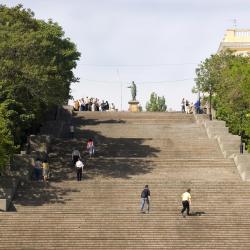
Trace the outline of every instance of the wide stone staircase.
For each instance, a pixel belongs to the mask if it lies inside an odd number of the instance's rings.
[[[26,183],[18,189],[11,212],[0,214],[0,249],[132,249],[239,249],[250,250],[250,183],[242,182],[232,159],[224,159],[216,140],[208,139],[204,128],[196,123],[193,116],[179,113],[78,112],[71,118],[76,130],[75,139],[58,138],[54,141],[53,150],[50,156],[51,178],[48,184],[33,181]],[[72,148],[80,149],[86,165],[82,182],[77,182],[71,160]],[[181,194],[188,188],[192,188],[192,216],[184,218],[180,215],[181,205]],[[151,204],[150,213],[140,214],[140,194],[145,184],[149,185],[151,192]],[[93,137],[96,145],[96,156],[90,159],[86,152],[86,140]]]

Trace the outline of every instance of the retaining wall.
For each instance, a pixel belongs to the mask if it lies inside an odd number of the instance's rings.
[[[240,136],[234,135],[229,133],[228,128],[226,125],[225,121],[214,120],[210,121],[207,115],[194,114],[197,123],[205,127],[207,134],[209,138],[217,140],[223,155],[226,158],[232,158],[234,161],[240,175],[243,181],[250,181],[250,154],[246,151],[242,154],[240,154],[240,146],[241,140]]]

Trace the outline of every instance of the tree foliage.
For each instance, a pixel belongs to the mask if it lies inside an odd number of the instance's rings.
[[[7,164],[9,160],[9,156],[14,152],[15,148],[13,141],[13,138],[10,131],[7,126],[6,121],[3,117],[0,116],[0,139],[1,137],[0,144],[0,169],[3,169]]]
[[[146,110],[152,112],[165,112],[167,108],[165,101],[165,97],[164,96],[160,97],[154,92],[152,93],[151,94],[149,103],[148,101],[146,105]]]
[[[44,114],[51,106],[65,104],[70,97],[70,84],[79,81],[74,75],[72,70],[76,67],[76,61],[79,60],[80,54],[77,50],[75,44],[71,42],[69,38],[64,38],[64,32],[60,26],[51,20],[47,22],[35,18],[34,13],[30,10],[25,9],[20,5],[10,8],[0,4],[0,114],[10,132],[13,137],[15,144],[20,144],[22,138],[27,130],[35,123],[39,123],[43,118]]]
[[[230,129],[231,132],[235,134],[239,134],[243,132],[245,141],[248,145],[250,151],[250,121],[249,117],[250,111],[250,58],[236,55],[229,51],[227,51],[220,54],[213,55],[200,64],[196,71],[197,76],[195,89],[204,93],[209,93],[210,88],[213,96],[213,107],[215,108],[217,117],[219,119],[225,120]]]

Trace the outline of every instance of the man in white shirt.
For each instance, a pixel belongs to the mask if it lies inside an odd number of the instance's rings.
[[[187,210],[187,214],[188,216],[190,215],[189,210],[190,212],[191,198],[191,193],[190,195],[191,189],[187,189],[187,191],[183,193],[181,197],[182,197],[182,201],[183,209],[181,211],[182,216],[185,217],[184,213],[185,211],[186,210]]]
[[[76,163],[77,178],[77,181],[81,181],[82,177],[83,168],[84,166],[83,162],[79,159]]]

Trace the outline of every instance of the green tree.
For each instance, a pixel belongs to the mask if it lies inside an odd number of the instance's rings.
[[[146,105],[146,110],[152,112],[165,112],[167,108],[165,101],[165,97],[164,96],[160,97],[154,92],[152,93],[151,94],[149,103],[148,101]]]
[[[220,119],[225,120],[230,129],[231,132],[235,134],[239,134],[243,132],[245,142],[250,145],[250,123],[248,115],[250,112],[250,58],[236,55],[229,51],[212,56],[200,64],[196,71],[197,78],[195,79],[196,85],[194,88],[195,91],[200,91],[207,94],[211,88],[213,98],[212,100],[213,106],[216,111],[217,118]],[[250,151],[250,146],[248,147]]]
[[[47,22],[35,19],[34,14],[30,9],[26,10],[20,5],[10,8],[0,4],[0,106],[0,112],[12,134],[16,145],[20,143],[22,137],[28,129],[36,123],[40,123],[46,111],[51,107],[55,105],[61,105],[67,102],[70,97],[70,84],[79,81],[74,75],[73,70],[76,66],[76,61],[79,60],[80,54],[77,50],[75,44],[71,42],[69,38],[65,38],[62,28],[56,23],[51,20]]]
[[[1,137],[0,144],[0,173],[8,163],[9,162],[9,158],[15,150],[14,144],[13,143],[13,139],[10,131],[7,127],[7,126],[6,122],[4,118],[0,116],[0,139]]]

